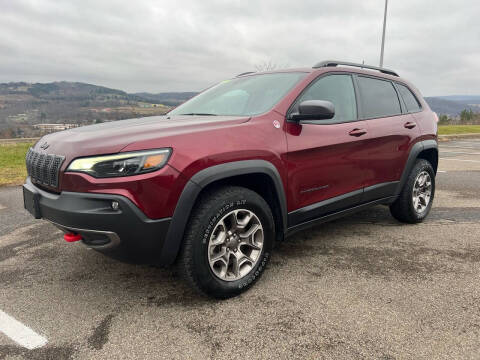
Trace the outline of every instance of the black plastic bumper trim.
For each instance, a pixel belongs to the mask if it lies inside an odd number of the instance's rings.
[[[168,230],[170,226],[171,218],[150,219],[132,202],[128,198],[118,195],[71,192],[64,191],[59,194],[53,194],[39,189],[28,177],[23,190],[36,194],[40,217],[51,222],[63,230],[76,232],[86,237],[91,236],[107,236],[110,240],[107,244],[88,246],[117,258],[138,262],[162,264],[162,250]],[[120,204],[117,210],[113,210],[111,206],[112,201],[116,201]]]

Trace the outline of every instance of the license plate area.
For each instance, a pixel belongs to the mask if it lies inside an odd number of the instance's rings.
[[[40,205],[39,204],[40,198],[40,194],[27,188],[28,187],[24,186],[23,187],[24,208],[33,215],[36,219],[40,219],[41,217]]]

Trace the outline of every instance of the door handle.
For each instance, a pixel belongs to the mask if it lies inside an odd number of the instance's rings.
[[[368,132],[364,129],[359,129],[358,128],[351,130],[349,133],[350,136],[353,136],[358,137],[366,134]]]
[[[404,127],[408,129],[412,129],[416,127],[416,123],[414,122],[408,122],[404,124]]]

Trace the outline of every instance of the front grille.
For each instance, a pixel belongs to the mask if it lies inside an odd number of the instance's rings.
[[[58,181],[60,168],[65,158],[57,155],[40,153],[30,148],[27,153],[26,158],[26,163],[27,171],[33,182],[56,188],[58,187]]]

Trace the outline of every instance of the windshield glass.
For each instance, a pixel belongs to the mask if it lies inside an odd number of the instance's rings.
[[[168,115],[224,115],[247,116],[255,115],[263,113],[271,109],[291,89],[307,74],[302,72],[289,72],[287,73],[278,73],[262,74],[242,77],[224,81],[207,90],[168,113]]]

